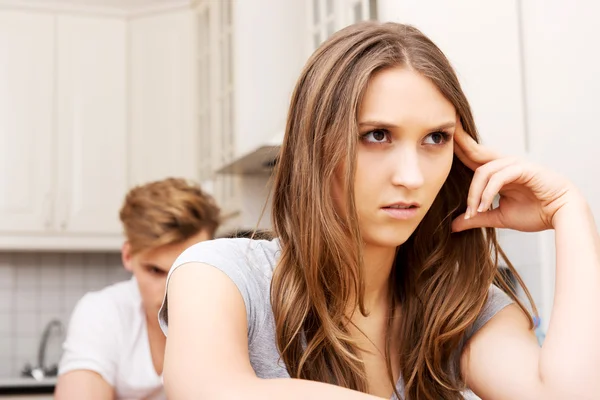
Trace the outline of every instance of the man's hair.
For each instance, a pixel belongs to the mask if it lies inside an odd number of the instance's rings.
[[[203,191],[199,185],[177,178],[168,178],[163,180],[148,183],[131,189],[127,195],[120,211],[120,218],[122,222],[126,238],[130,245],[132,254],[149,249],[183,242],[204,230],[212,237],[220,223],[220,210],[211,196]]]

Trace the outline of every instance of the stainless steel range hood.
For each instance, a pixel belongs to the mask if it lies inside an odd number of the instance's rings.
[[[255,148],[255,149],[235,159],[230,163],[225,165],[216,171],[217,173],[224,174],[247,175],[269,175],[275,166],[283,138],[283,131],[268,141]]]

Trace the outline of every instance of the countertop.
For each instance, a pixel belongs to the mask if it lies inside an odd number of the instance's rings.
[[[58,378],[48,378],[38,381],[32,378],[2,378],[0,381],[0,398],[7,399],[7,395],[12,396],[9,398],[16,398],[23,399],[30,398],[31,395],[48,394],[52,394]],[[35,399],[40,398],[36,396]]]

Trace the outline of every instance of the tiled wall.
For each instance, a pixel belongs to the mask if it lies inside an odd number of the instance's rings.
[[[50,321],[58,318],[66,328],[71,312],[76,303],[86,292],[99,289],[111,283],[127,279],[131,276],[122,266],[119,254],[91,253],[0,253],[0,378],[18,377],[25,364],[36,365],[38,345],[44,328]],[[54,329],[49,341],[46,361],[47,365],[58,362],[65,330],[61,334]]]

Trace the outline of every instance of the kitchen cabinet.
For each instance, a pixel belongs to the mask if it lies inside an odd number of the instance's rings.
[[[54,81],[54,17],[42,14],[30,14],[12,11],[0,11],[0,231],[18,234],[26,232],[42,232],[53,227],[52,210],[54,206],[54,164],[56,156],[54,149],[54,106],[53,97],[55,88]]]
[[[272,167],[262,163],[263,159],[273,161],[282,136],[290,97],[309,50],[306,25],[307,3],[302,1],[256,0],[252,2],[205,2],[198,7],[199,20],[208,22],[209,30],[200,35],[209,39],[198,43],[199,54],[198,65],[201,87],[201,105],[207,105],[208,119],[201,118],[205,127],[200,133],[201,142],[210,145],[212,163],[202,164],[201,175],[213,180],[215,196],[227,218],[223,229],[244,227],[255,228],[267,197],[266,176]],[[248,169],[262,177],[249,178],[237,176]],[[262,146],[273,138],[277,139],[272,149]],[[267,216],[262,220],[261,227],[269,227],[268,209]],[[272,16],[278,18],[265,18],[265,9]]]
[[[125,16],[96,15],[92,13],[64,12],[47,7],[39,11],[18,11],[0,8],[0,249],[89,250],[118,250],[123,242],[118,213],[128,187],[172,176],[196,180],[199,176],[199,142],[197,112],[198,91],[196,62],[197,20],[192,6],[175,11]]]
[[[60,191],[56,212],[57,219],[55,229],[72,234],[119,235],[121,230],[118,213],[128,186],[127,122],[126,117],[127,106],[126,75],[126,30],[125,21],[117,19],[69,16],[59,16],[57,22],[57,134],[58,138],[57,186]]]
[[[189,9],[163,14],[157,14],[135,18],[130,21],[129,45],[131,54],[129,67],[130,85],[130,157],[128,166],[131,184],[138,184],[173,176],[197,180],[199,175],[199,165],[200,151],[197,112],[198,91],[197,72],[195,63],[197,26],[195,12]]]
[[[121,241],[118,210],[128,185],[127,166],[127,147],[126,36],[125,21],[120,19],[73,16],[57,16],[50,14],[0,10],[0,249],[119,249]]]

